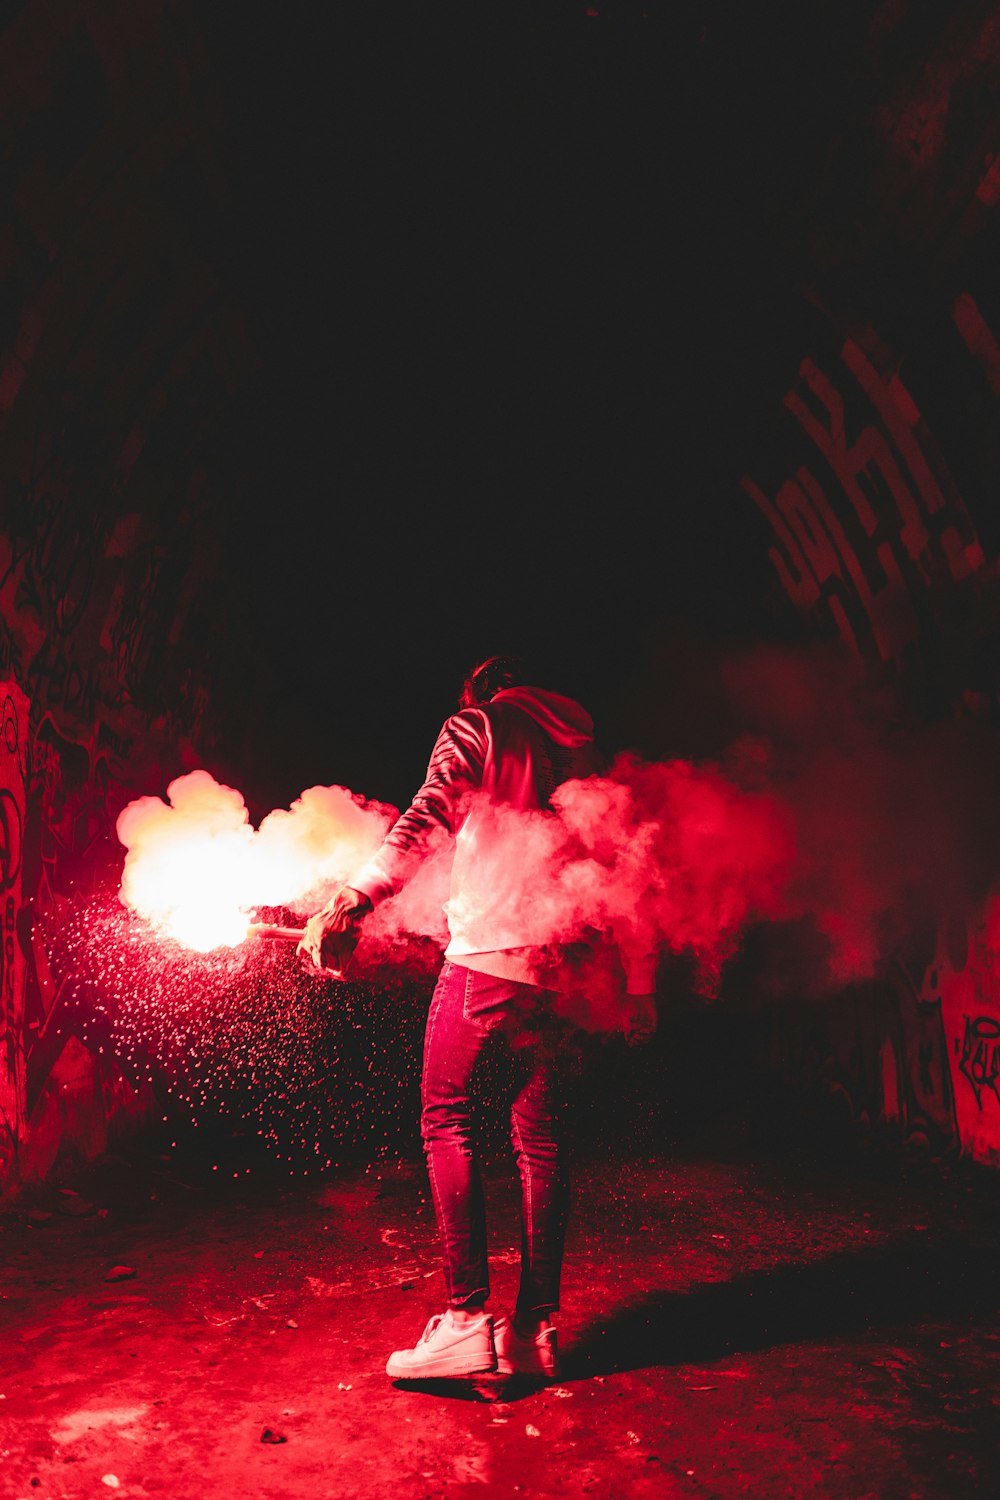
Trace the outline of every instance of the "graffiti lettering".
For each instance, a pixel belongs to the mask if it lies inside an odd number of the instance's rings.
[[[982,1093],[990,1090],[999,1104],[1000,1102],[1000,1022],[991,1017],[980,1016],[975,1019],[966,1017],[959,1064],[961,1072],[972,1086],[978,1107],[982,1110]]]
[[[808,465],[801,465],[779,486],[773,500],[747,475],[740,482],[769,524],[776,542],[768,554],[790,600],[805,612],[827,611],[845,643],[859,656],[891,661],[918,635],[917,593],[942,581],[958,581],[984,565],[984,556],[966,509],[939,456],[930,459],[931,439],[921,431],[920,414],[912,397],[897,375],[886,381],[857,344],[848,339],[841,348],[840,361],[855,383],[848,397],[811,357],[801,361],[798,383],[786,395],[783,402],[820,455],[836,486],[829,491]],[[867,420],[849,418],[849,404],[857,405],[859,390],[866,402]]]
[[[970,352],[980,363],[988,383],[996,394],[1000,396],[1000,347],[973,297],[966,292],[954,300],[953,315],[956,328],[965,342]]]
[[[4,1004],[5,1030],[12,1025],[14,1012],[15,990],[14,979],[13,946],[16,916],[16,904],[13,896],[7,896],[4,905],[2,952],[3,956],[3,966],[0,975],[0,991],[2,991]]]
[[[127,737],[115,733],[107,723],[101,723],[98,730],[97,741],[97,750],[105,756],[110,761],[116,761],[122,764],[126,764],[135,744],[135,739],[132,735]]]
[[[5,788],[0,788],[0,891],[8,891],[16,882],[20,873],[23,842],[23,822],[21,810],[13,793]]]
[[[111,649],[116,675],[134,691],[140,688],[144,669],[156,671],[160,663],[154,659],[153,646],[155,633],[148,609],[143,613],[143,601],[156,596],[161,586],[164,558],[155,549],[145,549],[140,570],[140,557],[136,557],[133,563],[134,575],[131,586],[124,594],[124,608],[119,608],[115,618],[106,622],[106,633]]]
[[[63,708],[82,722],[93,721],[98,715],[98,709],[111,710],[121,709],[127,701],[126,691],[119,683],[114,683],[97,667],[85,668],[53,638],[48,636],[31,663],[30,672],[40,705]]]
[[[903,477],[900,467],[884,434],[871,424],[862,428],[853,443],[848,443],[844,399],[814,362],[807,358],[801,364],[799,373],[807,389],[806,398],[793,388],[785,395],[785,403],[829,464],[869,538],[877,531],[879,519],[867,493],[887,491],[896,505],[901,523],[899,537],[908,555],[915,560],[925,551],[928,538],[915,500]],[[821,415],[813,411],[812,406],[819,408]]]
[[[0,620],[0,678],[6,679],[11,677],[18,678],[22,676],[22,665],[23,659],[20,644],[14,636],[5,620]]]
[[[95,527],[85,532],[65,523],[52,529],[45,539],[45,545],[34,552],[32,573],[36,589],[44,595],[44,618],[51,620],[60,635],[66,635],[76,627],[87,609],[94,580],[100,533]]]

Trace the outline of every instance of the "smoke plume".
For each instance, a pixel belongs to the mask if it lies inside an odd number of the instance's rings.
[[[960,697],[954,710],[930,719],[898,676],[875,681],[831,646],[792,649],[761,648],[730,660],[724,669],[725,685],[737,716],[748,731],[725,756],[726,771],[742,784],[766,789],[786,810],[795,831],[796,857],[781,904],[781,918],[810,926],[823,942],[810,948],[810,967],[785,977],[801,993],[812,993],[873,976],[914,938],[966,913],[987,897],[996,877],[1000,816],[997,734],[989,722],[964,714]]]
[[[958,716],[930,723],[905,707],[897,690],[865,681],[850,662],[823,647],[796,651],[763,648],[728,659],[721,675],[732,716],[747,729],[711,762],[619,755],[605,776],[564,783],[545,813],[496,808],[478,822],[476,849],[463,851],[463,880],[454,893],[448,888],[455,846],[442,838],[408,885],[367,919],[355,961],[361,974],[386,964],[429,970],[438,959],[452,925],[486,920],[499,945],[568,945],[606,955],[611,949],[647,976],[639,988],[653,988],[657,959],[668,952],[691,958],[698,990],[713,996],[750,929],[771,929],[774,954],[787,937],[785,956],[762,981],[810,995],[874,975],[916,928],[935,924],[985,898],[992,884],[999,830],[995,730]],[[117,829],[127,853],[121,886],[122,902],[194,948],[242,940],[250,917],[263,907],[283,907],[302,921],[371,856],[396,817],[396,810],[338,786],[314,787],[252,829],[242,796],[201,770],[176,779],[162,799],[142,797],[123,811]],[[599,960],[588,977],[595,996],[601,989]],[[607,1011],[598,996],[595,1025]]]

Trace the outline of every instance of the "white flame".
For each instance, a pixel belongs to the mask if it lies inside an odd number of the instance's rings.
[[[289,903],[344,879],[376,849],[396,810],[370,803],[340,787],[313,787],[302,793],[289,810],[274,810],[254,831],[241,793],[217,782],[206,770],[195,770],[169,783],[166,802],[150,795],[131,802],[117,820],[117,835],[128,851],[119,892],[121,901],[186,946],[205,953],[219,946],[235,946],[246,938],[250,913],[259,906]]]

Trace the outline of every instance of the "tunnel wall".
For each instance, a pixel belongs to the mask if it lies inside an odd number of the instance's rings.
[[[230,398],[255,366],[245,327],[220,278],[212,235],[221,191],[212,152],[212,94],[196,32],[181,5],[94,6],[8,6],[1,49],[6,199],[0,212],[0,483],[0,700],[4,707],[0,757],[0,870],[3,929],[0,1031],[0,1183],[45,1178],[63,1160],[91,1158],[153,1108],[150,1081],[83,1039],[71,968],[53,967],[53,938],[97,893],[114,889],[121,867],[113,823],[124,802],[190,768],[211,744],[212,641],[223,635],[227,597],[219,578],[220,514],[232,501],[233,473],[217,479],[219,438]]]
[[[930,719],[974,717],[992,728],[1000,726],[997,583],[1000,542],[1000,247],[996,219],[1000,185],[1000,21],[993,6],[960,6],[937,15],[906,5],[874,7],[864,35],[853,112],[843,119],[803,198],[785,204],[786,226],[801,268],[799,327],[772,392],[771,413],[740,482],[767,535],[773,589],[817,637],[837,637],[874,680],[895,676],[914,687]],[[958,1151],[982,1162],[1000,1166],[1000,927],[995,896],[988,891],[979,903],[915,935],[875,979],[821,1003],[786,1006],[773,1019],[767,1042],[772,1060],[796,1086],[827,1097],[847,1128],[885,1129],[938,1153]]]

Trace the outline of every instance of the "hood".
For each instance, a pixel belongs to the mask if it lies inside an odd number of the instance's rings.
[[[593,720],[587,711],[576,701],[549,691],[529,686],[518,686],[499,690],[491,700],[491,704],[510,704],[529,714],[556,744],[569,747],[577,747],[593,742]]]

